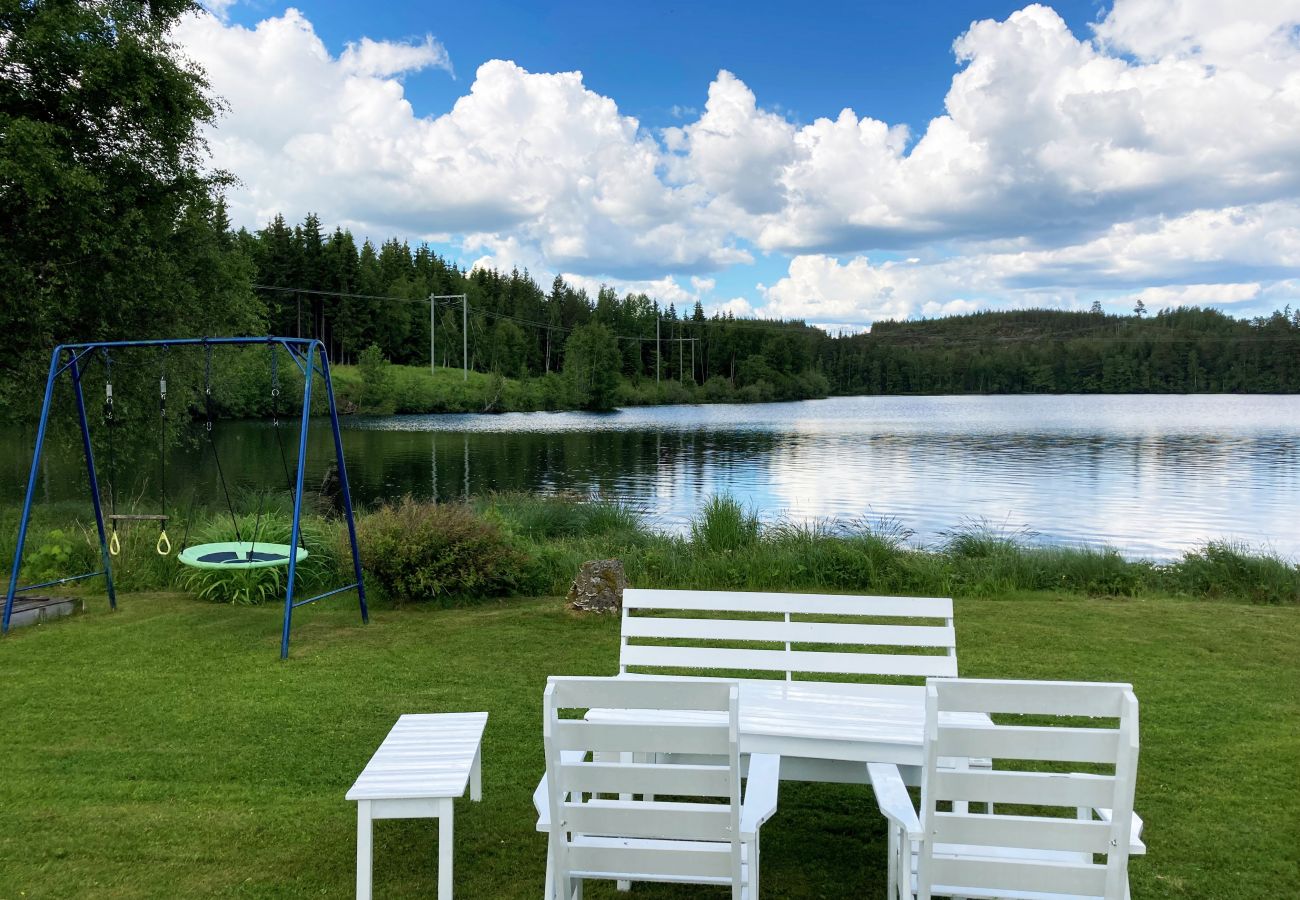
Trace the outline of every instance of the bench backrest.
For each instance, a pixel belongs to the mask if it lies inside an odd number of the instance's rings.
[[[624,593],[619,673],[652,673],[657,669],[745,672],[768,678],[779,674],[792,681],[797,675],[819,681],[844,680],[835,676],[956,677],[957,667],[952,601],[946,598],[885,597],[781,593],[628,589]]]

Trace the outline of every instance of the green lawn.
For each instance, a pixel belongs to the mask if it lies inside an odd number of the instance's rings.
[[[5,687],[0,734],[0,898],[98,896],[348,896],[353,890],[356,808],[342,796],[400,712],[489,710],[484,750],[484,803],[458,805],[456,847],[458,894],[470,898],[536,898],[541,891],[545,841],[534,832],[530,796],[541,770],[540,698],[547,674],[614,674],[617,656],[617,621],[573,616],[556,600],[522,600],[465,610],[379,609],[365,628],[344,599],[299,611],[291,661],[278,660],[279,610],[208,605],[175,595],[127,595],[111,616],[98,599],[77,619],[18,631],[0,642],[0,671]],[[1286,897],[1300,880],[1299,609],[1171,600],[1111,601],[1036,595],[956,602],[961,672],[969,676],[1132,681],[1142,705],[1142,745],[1137,804],[1146,821],[1150,855],[1131,862],[1134,897]],[[765,898],[884,897],[884,829],[866,788],[786,784],[762,845]],[[376,896],[432,896],[435,890],[435,829],[429,821],[395,821],[376,824]],[[640,886],[632,897],[724,896],[720,891]],[[589,897],[614,897],[613,890],[588,890]]]

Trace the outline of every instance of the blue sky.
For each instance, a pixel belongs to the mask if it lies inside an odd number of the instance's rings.
[[[799,122],[834,113],[846,105],[879,119],[921,126],[943,111],[943,98],[955,69],[951,41],[977,19],[1004,18],[1025,4],[1012,2],[882,2],[868,3],[710,2],[641,3],[577,2],[522,3],[484,0],[468,3],[388,2],[380,3],[305,2],[292,3],[306,15],[327,47],[337,54],[361,36],[400,41],[433,33],[448,52],[459,75],[455,81],[442,69],[405,78],[406,95],[419,114],[446,112],[480,64],[491,59],[509,59],[534,72],[581,70],[588,88],[617,100],[621,111],[654,128],[681,123],[673,109],[702,107],[709,82],[721,68],[737,74],[769,105]],[[1102,4],[1088,1],[1052,4],[1074,33],[1085,37]],[[229,20],[249,27],[286,7],[262,1],[231,6]]]
[[[430,242],[461,263],[527,267],[545,281],[557,272],[589,288],[606,282],[668,301],[861,329],[879,319],[1023,306],[1085,307],[1096,299],[1112,310],[1194,303],[1255,315],[1294,301],[1300,285],[1300,0],[1232,4],[1142,0],[1031,5],[998,2],[601,4],[597,3],[278,3],[225,1],[178,29],[178,37],[230,107],[210,138],[216,162],[243,181],[231,198],[237,222],[256,228],[275,210],[297,219],[310,210],[378,240],[393,234]]]

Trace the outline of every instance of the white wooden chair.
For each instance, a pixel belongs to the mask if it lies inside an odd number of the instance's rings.
[[[921,807],[918,815],[896,766],[870,763],[868,769],[879,806],[889,821],[888,900],[928,900],[933,896],[972,898],[1102,898],[1120,900],[1129,896],[1127,867],[1129,855],[1146,853],[1140,838],[1142,823],[1133,811],[1138,745],[1138,702],[1128,684],[932,679],[927,683],[925,765],[922,772]],[[944,769],[938,763],[940,756],[977,756],[993,758],[994,769]],[[1056,722],[972,723],[968,717],[956,722],[951,714],[1058,717]],[[1081,727],[1078,717],[1109,720],[1096,727]],[[1088,773],[1060,771],[1087,763]]]
[[[675,882],[731,886],[733,900],[758,898],[759,828],[776,810],[780,757],[755,753],[750,759],[743,800],[738,745],[738,687],[734,682],[698,680],[684,682],[622,678],[551,677],[543,699],[546,772],[533,798],[539,814],[538,830],[549,834],[546,898],[580,899],[583,879]],[[725,718],[701,723],[588,722],[579,713],[589,709],[720,711]],[[691,759],[691,764],[665,762],[677,754]]]

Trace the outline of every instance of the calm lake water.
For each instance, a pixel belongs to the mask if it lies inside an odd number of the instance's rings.
[[[1300,396],[1146,396],[865,397],[749,406],[658,407],[603,414],[562,413],[345,418],[344,440],[354,495],[361,503],[410,494],[448,500],[502,489],[599,495],[632,503],[660,528],[681,529],[709,495],[728,493],[753,506],[766,520],[892,518],[914,532],[914,543],[937,542],[945,531],[977,519],[1011,532],[1026,528],[1044,542],[1114,546],[1131,556],[1169,557],[1212,538],[1238,540],[1294,558],[1300,556]],[[262,422],[223,422],[217,431],[223,467],[243,490],[284,484],[274,433]],[[190,449],[169,460],[169,491],[182,508],[196,489],[210,495],[216,490],[211,458]],[[20,501],[32,435],[10,434],[0,440],[4,460],[0,499],[8,505]],[[72,499],[84,490],[85,476],[65,446],[51,461],[41,487],[44,499]],[[308,483],[319,486],[332,456],[327,422],[320,422],[311,438]],[[131,477],[147,509],[155,493],[157,458],[146,448],[144,460]],[[292,453],[295,428],[284,436]]]

